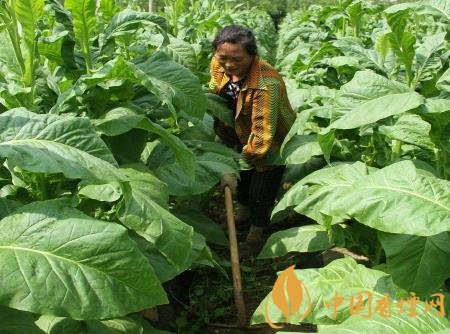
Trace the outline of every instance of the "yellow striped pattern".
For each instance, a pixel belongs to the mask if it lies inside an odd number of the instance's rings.
[[[237,102],[235,124],[235,129],[237,136],[243,147],[242,153],[245,160],[255,166],[275,165],[279,163],[279,149],[286,135],[294,122],[296,115],[289,103],[284,82],[276,70],[270,65],[257,57],[254,57],[247,77],[239,94]],[[211,80],[209,86],[213,93],[219,94],[230,79],[214,57],[211,63]],[[220,131],[216,134],[226,142],[227,138],[222,137]]]

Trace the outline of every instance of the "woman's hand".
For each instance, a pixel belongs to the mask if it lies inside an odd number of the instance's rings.
[[[237,181],[237,176],[234,174],[230,173],[224,175],[221,180],[220,183],[221,188],[223,189],[227,186],[229,187],[233,195],[235,195],[237,191],[237,186],[238,182]]]

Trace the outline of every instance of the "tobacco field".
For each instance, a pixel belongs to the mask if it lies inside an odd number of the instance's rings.
[[[152,13],[143,1],[85,0],[0,0],[0,334],[224,333],[207,328],[209,322],[233,322],[235,317],[223,202],[218,184],[222,176],[246,168],[240,154],[215,141],[213,116],[232,124],[231,113],[222,99],[208,92],[211,41],[221,28],[232,23],[250,27],[257,37],[260,56],[270,62],[283,76],[297,118],[281,149],[286,168],[266,243],[258,257],[243,260],[244,288],[257,290],[248,306],[250,324],[298,325],[298,332],[346,333],[450,333],[450,4],[449,0],[396,1],[343,0],[306,2],[285,1],[288,11],[274,23],[266,1],[258,5],[216,0],[167,1]],[[286,300],[273,300],[270,293],[279,271],[296,264],[286,282]],[[308,291],[311,308],[306,317],[300,317],[305,305],[295,305],[291,288],[296,277]],[[336,249],[348,254],[310,267],[305,262]],[[376,301],[383,300],[393,313],[375,312]],[[150,321],[144,312],[150,309],[159,310],[159,321]],[[358,313],[347,302],[359,296]],[[164,315],[164,305],[171,305],[170,315]],[[293,333],[285,327],[272,333]],[[369,303],[373,304],[372,314],[367,316]]]

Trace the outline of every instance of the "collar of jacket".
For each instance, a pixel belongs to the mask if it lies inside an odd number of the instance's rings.
[[[255,89],[266,90],[267,88],[262,77],[261,65],[261,61],[258,56],[254,56],[251,64],[249,72],[241,90],[241,91],[245,91],[248,89]],[[218,68],[219,72],[223,73],[221,81],[218,87],[218,92],[227,84],[230,79],[223,68],[215,61],[215,58],[213,58],[216,63],[215,64]]]

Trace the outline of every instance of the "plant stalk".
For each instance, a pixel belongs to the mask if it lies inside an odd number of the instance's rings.
[[[397,140],[392,140],[392,149],[391,158],[391,162],[394,162],[398,160],[401,156],[401,141]]]
[[[25,64],[20,45],[20,36],[18,30],[18,21],[14,10],[15,6],[15,0],[10,0],[9,7],[5,9],[8,10],[11,21],[7,29],[13,48],[15,56],[18,62],[21,69],[22,76],[24,75],[26,70],[25,68]]]

